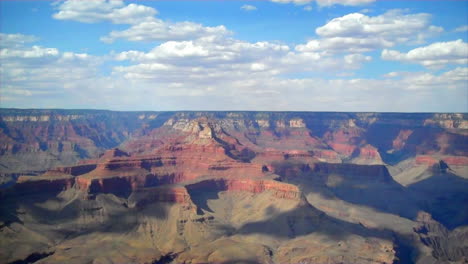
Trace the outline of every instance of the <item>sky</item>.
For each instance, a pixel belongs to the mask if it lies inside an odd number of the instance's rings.
[[[184,1],[155,1],[90,0],[34,1],[2,0],[0,4],[0,108],[38,108],[103,109],[129,111],[146,110],[164,111],[183,110],[325,111],[376,112],[468,112],[468,1],[438,1],[342,0]]]

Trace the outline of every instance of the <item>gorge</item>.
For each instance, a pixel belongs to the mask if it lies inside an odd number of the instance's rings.
[[[329,112],[212,112],[208,111],[150,112],[117,112],[101,110],[82,110],[0,109],[0,263],[7,263],[335,263],[467,263],[468,252],[468,115],[463,113],[351,113]]]

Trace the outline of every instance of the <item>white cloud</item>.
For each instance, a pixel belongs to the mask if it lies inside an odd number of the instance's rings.
[[[382,48],[388,48],[400,43],[418,43],[422,42],[429,36],[442,32],[443,28],[430,25],[430,15],[425,13],[415,14],[406,14],[401,10],[391,10],[383,14],[372,17],[359,13],[352,13],[341,17],[335,18],[323,26],[317,28],[316,33],[322,38],[310,40],[307,44],[297,45],[297,50],[301,51],[320,52],[328,53],[345,52],[360,53]]]
[[[86,23],[93,23],[107,21],[117,24],[134,24],[145,20],[152,17],[157,14],[157,11],[153,8],[141,5],[133,4],[126,5],[120,0],[95,0],[91,1],[71,0],[67,0],[57,6],[58,12],[53,15],[54,19],[65,20],[71,20]]]
[[[260,42],[252,43],[224,37],[208,37],[187,41],[170,41],[160,44],[147,53],[133,50],[119,53],[115,55],[115,59],[119,61],[127,60],[133,62],[133,65],[116,67],[114,71],[132,80],[143,79],[161,82],[184,82],[188,85],[202,82],[206,84],[224,83],[230,81],[244,80],[250,76],[275,76],[297,72],[343,72],[359,68],[364,63],[372,59],[368,56],[357,54],[350,54],[346,56],[322,56],[317,53],[292,51],[289,46],[285,45],[267,42]]]
[[[317,53],[292,51],[287,45],[265,42],[252,43],[229,38],[210,37],[189,41],[171,41],[160,44],[148,52],[130,51],[115,54],[115,59],[128,61],[113,68],[111,75],[106,75],[97,70],[102,59],[89,55],[62,51],[58,49],[33,46],[9,47],[8,57],[2,58],[0,73],[2,80],[2,107],[58,107],[91,108],[95,107],[124,110],[154,109],[159,110],[193,109],[200,110],[276,110],[365,111],[465,111],[467,106],[466,98],[467,94],[468,69],[462,67],[439,74],[392,72],[382,79],[354,79],[323,78],[325,72],[334,71],[340,73],[369,61],[370,57],[359,53],[340,56],[323,56]],[[318,72],[317,77],[286,77],[304,71],[312,73]],[[35,50],[34,56],[25,55]]]
[[[344,61],[349,64],[353,65],[358,64],[363,62],[367,62],[372,60],[372,57],[368,56],[365,56],[361,54],[350,54],[345,56],[344,57]]]
[[[43,48],[39,46],[32,46],[31,48],[25,49],[13,49],[5,48],[0,50],[0,59],[15,58],[35,58],[52,57],[56,57],[59,53],[57,49],[53,48]]]
[[[12,47],[24,45],[24,44],[37,41],[39,39],[36,37],[31,35],[15,34],[10,34],[0,33],[0,47]]]
[[[337,5],[352,6],[356,6],[369,4],[375,1],[376,0],[315,0],[317,3],[320,6],[330,6]],[[284,3],[293,3],[299,5],[301,5],[309,3],[313,1],[315,1],[313,0],[270,0],[273,2],[286,4]]]
[[[375,1],[376,0],[316,0],[319,6],[325,6],[342,5],[349,6],[355,6],[366,5],[371,3]]]
[[[406,53],[402,53],[395,50],[383,50],[381,55],[382,59],[387,60],[408,62],[420,64],[429,68],[436,68],[445,66],[447,64],[468,64],[468,43],[464,42],[460,39],[459,40],[446,42],[438,42],[427,46],[414,49]]]
[[[435,75],[428,73],[422,72],[416,73],[412,72],[396,73],[403,79],[400,83],[403,89],[408,90],[417,90],[426,91],[434,89],[466,89],[466,84],[468,81],[468,68],[464,67],[459,67],[452,70],[443,73],[439,75]]]
[[[302,9],[309,12],[313,10],[312,6],[308,5],[310,6],[306,6]]]
[[[464,26],[457,27],[455,30],[455,32],[464,32],[468,31],[468,25],[462,25]]]
[[[101,37],[102,42],[111,43],[119,39],[124,39],[130,41],[144,41],[177,40],[192,39],[209,35],[223,35],[229,33],[224,26],[206,27],[200,24],[192,22],[180,22],[174,23],[164,21],[155,17],[158,12],[153,8],[133,3],[126,5],[120,0],[95,0],[91,1],[73,0],[67,0],[57,6],[58,12],[53,15],[54,19],[67,20],[71,20],[86,23],[109,22],[116,24],[130,24],[130,28],[120,31],[111,31],[108,35]]]
[[[161,40],[178,40],[198,38],[199,37],[213,35],[220,35],[231,34],[224,26],[210,27],[205,27],[200,24],[189,22],[168,23],[158,19],[151,19],[134,25],[128,29],[121,31],[113,31],[109,33],[109,35],[102,37],[101,40],[107,43],[111,43],[118,39],[125,39],[129,41],[147,41],[145,42]]]
[[[293,3],[299,5],[301,5],[309,3],[313,1],[314,0],[270,0],[273,2],[284,4],[289,3]]]
[[[248,4],[244,5],[240,8],[243,10],[248,11],[254,11],[258,9],[256,7],[252,5],[246,5]]]
[[[365,38],[343,37],[335,37],[331,38],[326,38],[315,40],[311,40],[305,44],[301,44],[296,46],[296,50],[303,52],[316,52],[324,54],[331,54],[341,52],[346,52],[357,53],[368,52],[379,48],[386,47],[391,47],[395,44],[389,40],[381,38]]]
[[[98,72],[97,68],[100,63],[101,59],[89,55],[84,53],[62,52],[55,48],[48,48],[35,45],[26,47],[25,43],[32,42],[38,38],[31,36],[27,36],[15,34],[2,34],[2,39],[6,39],[11,41],[2,43],[4,45],[0,50],[0,78],[2,82],[2,94],[11,98],[13,96],[28,96],[44,94],[57,93],[53,91],[62,91],[65,87],[67,82],[74,82],[96,77]]]

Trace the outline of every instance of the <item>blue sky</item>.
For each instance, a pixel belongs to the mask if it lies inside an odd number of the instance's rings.
[[[468,112],[468,1],[407,1],[333,0],[209,1],[110,1],[103,0],[69,1],[0,1],[0,106],[24,108],[85,108],[123,110],[264,110],[287,111],[372,111],[395,112]]]

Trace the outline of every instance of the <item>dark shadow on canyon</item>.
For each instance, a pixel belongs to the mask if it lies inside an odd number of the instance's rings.
[[[187,187],[187,190],[193,202],[197,207],[197,213],[198,215],[202,215],[204,210],[208,212],[213,213],[213,211],[208,205],[208,200],[220,199],[217,191],[203,190],[197,190]]]
[[[460,177],[450,172],[437,173],[431,177],[410,185],[406,188],[411,192],[414,193],[417,198],[418,202],[424,210],[430,213],[434,219],[441,223],[449,229],[453,229],[460,226],[468,225],[468,180]]]
[[[282,181],[291,183],[300,186],[305,195],[311,192],[317,193],[328,199],[332,199],[336,197],[347,202],[373,208],[380,211],[397,215],[411,219],[415,218],[421,209],[409,191],[391,178],[386,169],[382,167],[375,171],[385,175],[363,175],[358,172],[353,174],[351,166],[366,166],[364,165],[334,164],[334,166],[343,167],[340,172],[336,173],[332,171],[325,173],[315,170],[306,164],[299,162],[290,162],[286,161],[276,164],[275,172],[280,176]],[[349,167],[349,174],[346,167]]]

